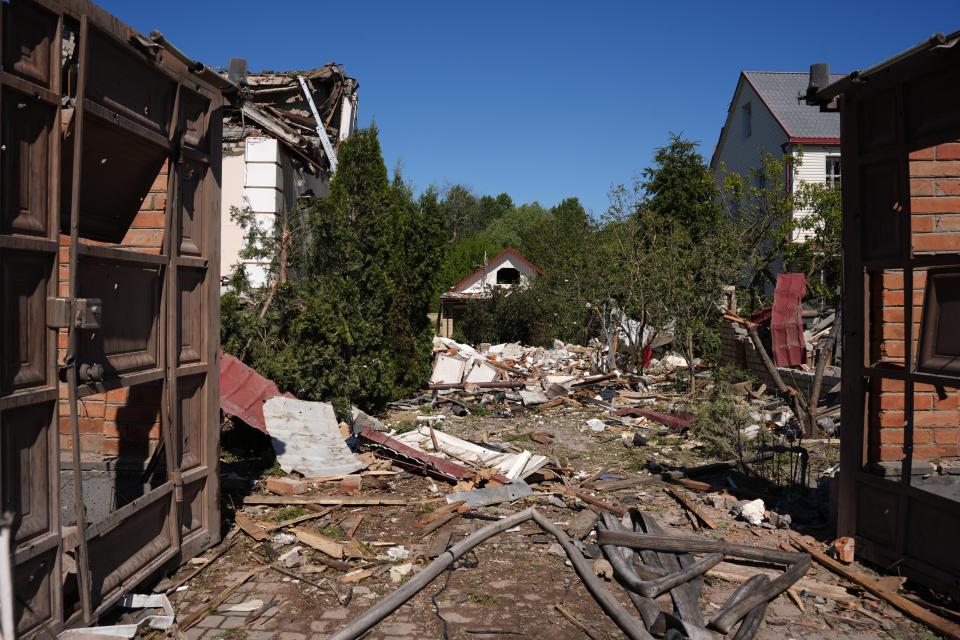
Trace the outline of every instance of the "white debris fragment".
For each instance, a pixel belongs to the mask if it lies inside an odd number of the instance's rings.
[[[389,573],[391,581],[395,583],[401,582],[404,578],[412,572],[413,568],[413,563],[405,563],[403,564],[395,565],[390,568]]]
[[[604,431],[606,428],[606,424],[601,420],[597,418],[592,418],[586,422],[591,431],[599,433]]]
[[[386,553],[386,554],[390,560],[395,562],[405,560],[410,557],[410,552],[402,545],[398,545],[389,548]]]
[[[292,534],[282,532],[274,535],[270,540],[276,545],[281,546],[285,546],[293,543],[296,541],[296,537]]]
[[[760,429],[760,425],[751,425],[739,431],[743,438],[747,440],[753,440],[758,436]]]
[[[218,607],[218,611],[229,612],[239,612],[239,613],[256,611],[264,606],[264,601],[260,599],[251,599],[244,602],[230,605],[223,605]]]
[[[760,525],[763,519],[765,511],[765,505],[762,499],[757,499],[752,501],[735,504],[732,511],[735,515],[753,525]]]
[[[291,568],[300,565],[302,559],[300,553],[301,547],[297,546],[282,554],[279,558],[280,563],[287,568]]]

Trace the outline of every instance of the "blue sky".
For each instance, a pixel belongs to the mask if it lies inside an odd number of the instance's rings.
[[[363,0],[340,2],[279,2],[168,0],[162,3],[100,0],[101,6],[144,33],[157,28],[185,51],[208,64],[225,66],[231,57],[246,57],[251,70],[308,69],[335,60],[360,82],[360,124],[365,126],[376,119],[388,168],[399,163],[416,189],[462,182],[481,194],[507,192],[518,202],[538,201],[547,206],[575,195],[595,214],[606,209],[608,189],[642,171],[673,130],[701,143],[701,152],[708,157],[715,143],[740,70],[806,70],[811,62],[828,61],[834,73],[867,67],[937,32],[960,30],[960,4],[955,0],[874,0],[870,2],[808,0],[802,3],[760,1],[551,2],[378,2]]]

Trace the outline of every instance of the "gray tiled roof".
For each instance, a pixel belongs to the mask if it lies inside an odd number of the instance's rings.
[[[821,112],[818,107],[809,105],[797,99],[798,95],[806,92],[809,75],[804,72],[767,72],[745,71],[744,74],[753,87],[784,128],[789,136],[795,138],[840,138],[840,121],[838,112]],[[831,74],[831,82],[843,78],[844,74]]]

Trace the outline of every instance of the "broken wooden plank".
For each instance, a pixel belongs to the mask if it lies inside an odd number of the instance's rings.
[[[267,530],[260,526],[242,511],[237,511],[234,515],[235,522],[244,532],[256,541],[261,541],[267,538],[269,534]]]
[[[448,546],[452,537],[453,531],[453,527],[442,527],[437,533],[428,549],[426,554],[428,558],[433,559],[444,553]]]
[[[581,540],[586,537],[595,526],[599,517],[597,513],[589,509],[584,509],[577,513],[568,523],[566,529],[568,536],[576,540]]]
[[[354,513],[349,515],[341,521],[341,528],[348,539],[352,539],[364,518],[364,513]]]
[[[960,625],[937,615],[923,607],[914,603],[909,600],[878,585],[878,581],[874,578],[856,572],[823,553],[813,545],[807,543],[795,536],[791,536],[791,541],[797,549],[807,552],[815,561],[839,575],[859,585],[875,596],[884,600],[913,619],[926,625],[941,635],[952,640],[960,640]]]
[[[453,520],[462,515],[461,511],[455,510],[443,515],[426,526],[418,533],[417,537],[422,539],[434,531]]]
[[[788,596],[794,603],[800,611],[801,613],[805,612],[805,607],[801,598],[794,588],[788,588],[786,592]]]
[[[300,529],[292,529],[294,534],[300,542],[335,559],[341,559],[346,555],[342,544],[326,536],[316,533]]]
[[[577,489],[565,487],[559,487],[561,492],[566,492],[578,498],[586,503],[619,516],[623,516],[626,512],[622,507],[611,505],[583,491]]]
[[[319,511],[290,519],[271,525],[264,527],[267,531],[274,531],[303,522],[322,517],[334,511],[339,507],[333,506]]]
[[[443,506],[425,514],[418,519],[417,523],[417,527],[422,527],[449,513],[458,509],[463,505],[465,501],[459,500]]]
[[[717,522],[708,516],[681,491],[671,486],[667,486],[664,490],[678,501],[681,505],[698,519],[706,526],[711,529],[717,529]]]
[[[332,505],[341,506],[410,506],[416,504],[423,504],[425,501],[410,501],[405,499],[382,497],[352,496],[284,496],[262,495],[250,495],[245,497],[243,501],[243,505],[319,505],[328,506]]]
[[[654,476],[646,477],[635,476],[633,477],[615,480],[608,480],[595,482],[591,488],[598,491],[615,491],[657,481],[660,479]]]

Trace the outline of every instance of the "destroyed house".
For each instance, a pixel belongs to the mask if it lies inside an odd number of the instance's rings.
[[[925,583],[944,594],[960,595],[960,424],[960,192],[960,34],[937,35],[899,55],[828,85],[812,73],[808,98],[841,115],[844,172],[843,193],[844,297],[843,317],[842,427],[838,519],[838,535],[855,536],[857,555]]]
[[[462,317],[467,306],[471,301],[488,297],[497,289],[508,290],[543,275],[544,272],[513,248],[506,248],[496,256],[488,260],[440,295],[440,308],[437,320],[437,333],[447,338],[453,335],[454,323]]]
[[[0,204],[0,295],[3,302],[0,376],[0,511],[12,514],[13,589],[0,589],[13,605],[13,637],[50,637],[63,627],[92,624],[147,577],[195,555],[220,540],[218,469],[218,326],[220,157],[223,102],[218,77],[155,33],[144,37],[87,0],[13,0],[0,4],[3,36],[0,111],[2,197]]]
[[[330,179],[336,168],[336,153],[340,143],[356,128],[358,83],[338,65],[331,63],[314,70],[247,73],[245,60],[233,59],[229,72],[223,73],[223,89],[228,98],[223,117],[223,175],[221,205],[221,273],[227,275],[238,265],[243,267],[254,286],[263,286],[268,278],[269,260],[249,260],[240,257],[245,241],[243,229],[230,215],[235,209],[251,211],[257,223],[268,230],[284,227],[287,215],[299,215],[301,198],[327,196]]]
[[[720,180],[723,170],[748,176],[752,170],[761,168],[764,153],[779,160],[784,154],[802,151],[802,162],[798,165],[787,166],[784,189],[793,191],[800,182],[834,185],[841,183],[840,141],[840,119],[837,113],[823,112],[799,98],[806,90],[808,74],[801,72],[776,72],[744,71],[740,76],[709,165]],[[797,240],[807,239],[804,231],[795,234]],[[793,215],[801,217],[809,212],[798,210]],[[756,188],[766,186],[753,181]],[[832,79],[841,79],[841,75],[834,75]]]

